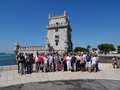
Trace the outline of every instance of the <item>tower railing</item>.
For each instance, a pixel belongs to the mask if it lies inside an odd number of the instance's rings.
[[[53,24],[49,24],[45,27],[49,28],[47,29],[57,27],[68,26],[70,24],[65,22],[63,23]]]

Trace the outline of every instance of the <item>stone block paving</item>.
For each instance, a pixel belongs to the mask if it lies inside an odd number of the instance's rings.
[[[99,66],[99,67],[101,71],[99,72],[90,72],[92,73],[86,72],[80,72],[82,71],[74,72],[52,72],[44,73],[42,72],[29,74],[23,75],[19,75],[17,72],[17,70],[4,71],[0,71],[0,87],[4,87],[13,85],[22,84],[34,82],[41,82],[50,81],[65,80],[77,80],[86,79],[84,80],[89,79],[98,79],[113,80],[120,80],[120,69],[113,69],[111,64],[100,63]]]

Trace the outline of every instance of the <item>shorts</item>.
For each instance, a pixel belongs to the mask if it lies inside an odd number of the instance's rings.
[[[113,64],[118,65],[118,62],[113,62]]]
[[[86,68],[91,67],[91,62],[86,62]]]

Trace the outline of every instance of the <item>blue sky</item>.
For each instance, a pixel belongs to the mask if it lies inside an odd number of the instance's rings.
[[[14,44],[17,40],[21,45],[44,45],[45,43],[45,36],[47,32],[46,27],[48,23],[48,15],[49,13],[53,15],[59,15],[63,14],[64,10],[66,10],[71,20],[72,34],[72,39],[73,45],[74,47],[78,46],[85,47],[89,45],[92,47],[97,47],[98,44],[105,43],[110,43],[115,45],[115,47],[120,44],[120,35],[119,37],[120,31],[120,0],[0,0],[0,51],[11,52]]]

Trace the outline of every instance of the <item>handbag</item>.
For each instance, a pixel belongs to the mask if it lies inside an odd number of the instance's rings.
[[[85,64],[85,60],[81,60],[80,62],[81,66],[83,64]]]

